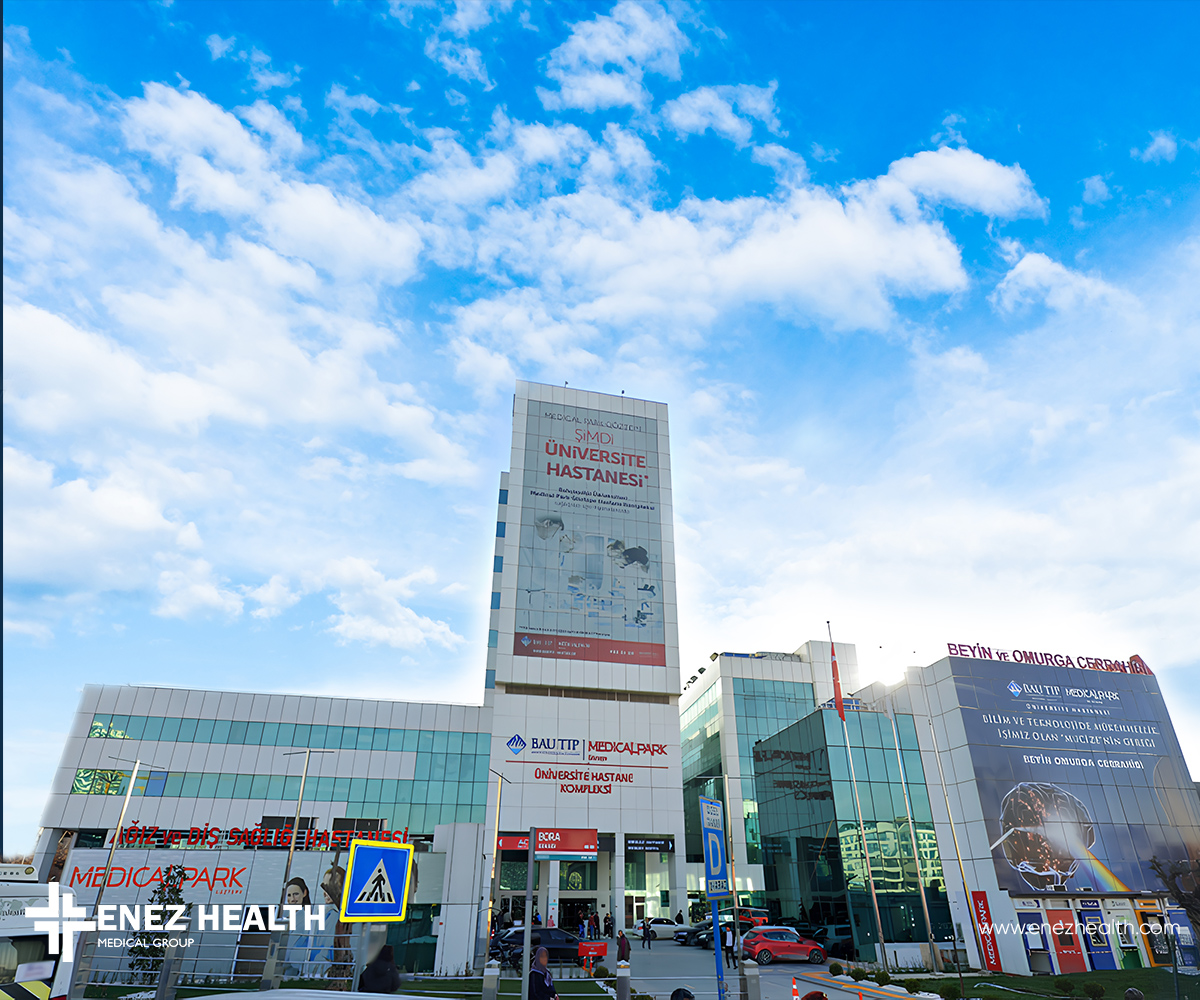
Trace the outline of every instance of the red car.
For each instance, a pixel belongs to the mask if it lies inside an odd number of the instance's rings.
[[[761,966],[777,960],[797,960],[820,964],[826,961],[826,953],[818,942],[800,935],[794,928],[783,926],[759,926],[744,935],[742,943],[743,956],[754,960]]]

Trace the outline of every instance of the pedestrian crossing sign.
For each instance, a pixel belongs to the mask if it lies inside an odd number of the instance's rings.
[[[398,922],[406,920],[406,906],[413,865],[413,845],[355,839],[351,843],[346,877],[341,901],[340,920],[348,922]]]

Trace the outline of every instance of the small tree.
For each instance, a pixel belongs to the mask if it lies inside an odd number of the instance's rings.
[[[1105,993],[1105,988],[1103,984],[1095,981],[1090,981],[1084,984],[1084,993],[1092,1000],[1101,1000]]]
[[[1075,993],[1076,985],[1074,981],[1064,976],[1059,976],[1054,981],[1054,986],[1059,992],[1068,996]]]
[[[128,951],[131,957],[129,968],[141,973],[141,982],[146,985],[156,982],[161,969],[170,933],[148,935],[141,933]],[[171,865],[164,872],[161,881],[151,894],[147,902],[151,905],[185,905],[185,913],[191,913],[191,905],[183,900],[182,885],[186,877],[186,869],[181,865]]]
[[[945,982],[939,985],[938,990],[939,995],[945,1000],[959,1000],[961,993],[960,987],[957,983],[949,982]]]
[[[1169,892],[1172,902],[1184,909],[1194,926],[1200,925],[1200,859],[1191,860],[1163,861],[1155,857],[1150,858],[1149,865]]]

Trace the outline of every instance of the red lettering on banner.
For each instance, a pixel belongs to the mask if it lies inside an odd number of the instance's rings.
[[[996,972],[1003,972],[995,934],[985,891],[972,891],[971,895],[972,903],[980,933],[983,955],[983,962],[986,970]]]

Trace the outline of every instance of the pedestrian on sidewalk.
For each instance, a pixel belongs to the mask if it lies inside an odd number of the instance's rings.
[[[631,945],[627,938],[623,929],[617,931],[617,955],[618,961],[622,961],[629,962],[631,954]]]
[[[735,968],[738,966],[737,957],[735,953],[736,937],[732,923],[725,928],[723,935],[724,949],[727,968],[731,966]]]

